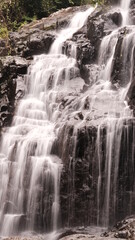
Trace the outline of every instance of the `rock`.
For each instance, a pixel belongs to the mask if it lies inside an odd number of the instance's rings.
[[[107,0],[104,2],[110,5],[111,4],[115,5],[120,4],[120,0]]]
[[[6,39],[1,39],[0,37],[0,57],[5,56],[7,56],[10,51],[10,46],[9,48],[8,40]]]
[[[66,231],[63,230],[63,233],[59,235],[58,239],[67,240],[75,239],[73,240],[81,239],[81,240],[85,239],[104,240],[108,240],[112,239],[113,240],[117,239],[119,240],[130,239],[134,240],[135,234],[135,220],[134,216],[132,216],[130,217],[125,219],[120,222],[117,223],[115,227],[114,227],[110,230],[103,232],[105,231],[101,228],[98,229],[98,227],[90,227],[74,228],[67,230],[69,231],[64,230]]]
[[[86,225],[90,223],[96,223],[96,206],[94,207],[94,200],[93,202],[94,195],[93,195],[95,187],[92,183],[91,169],[91,165],[93,157],[89,155],[89,157],[91,160],[89,163],[88,158],[88,152],[92,153],[94,145],[94,141],[96,140],[96,129],[90,128],[86,128],[78,129],[75,136],[75,128],[71,125],[66,125],[59,131],[58,138],[54,144],[52,151],[52,153],[57,155],[63,160],[64,166],[62,173],[61,179],[60,192],[61,210],[62,224],[64,226],[77,226]],[[77,121],[83,121],[83,116],[79,114]],[[89,204],[93,207],[89,209],[89,213],[85,210],[89,208]]]
[[[96,64],[82,64],[81,67],[81,75],[84,80],[85,78],[85,82],[90,86],[95,83],[97,82],[101,68],[102,67],[100,67]]]
[[[117,26],[121,26],[122,21],[122,17],[120,12],[112,12],[114,13],[109,13],[108,17],[113,21],[113,23],[117,25]]]
[[[23,77],[20,77],[24,75],[25,75],[27,71],[28,63],[25,59],[18,57],[6,56],[8,57],[1,58],[0,63],[0,93],[1,91],[0,100],[0,106],[1,110],[0,115],[0,123],[1,127],[3,126],[7,126],[11,123],[14,111],[15,101],[16,99],[16,105],[18,100],[24,95],[24,85],[20,87],[20,83],[18,82],[22,82]]]
[[[24,81],[24,76],[18,76],[16,80],[16,88],[15,99],[17,104],[18,102],[18,100],[24,97],[25,93],[26,93],[26,89]]]
[[[93,15],[89,17],[87,25],[87,36],[90,41],[95,47],[96,50],[97,48],[96,55],[98,51],[97,47],[98,48],[100,44],[100,42],[102,37],[105,36],[104,31],[104,21],[101,17],[102,11],[103,11],[101,8],[97,10],[92,14]]]
[[[116,239],[115,237],[111,236],[106,237],[108,236],[101,236],[98,234],[87,234],[83,233],[85,234],[76,234],[70,235],[59,239],[64,240],[79,240],[77,239],[84,240],[92,240],[90,239],[97,240],[111,240],[109,239],[113,240],[117,240]],[[121,240],[121,238],[117,238],[119,240]]]
[[[82,6],[80,7],[75,7],[64,9],[61,10],[51,15],[47,18],[44,18],[40,20],[34,21],[30,24],[26,25],[17,32],[14,32],[10,33],[9,37],[10,43],[10,47],[11,55],[18,55],[24,57],[31,57],[32,55],[44,53],[48,53],[49,50],[51,45],[55,39],[56,32],[55,34],[54,30],[60,30],[64,27],[68,25],[69,21],[75,12],[79,9],[83,11],[87,9],[89,7],[87,6]]]
[[[122,17],[118,9],[115,9],[110,7],[110,9],[106,8],[98,7],[91,15],[88,19],[87,26],[87,36],[90,41],[92,45],[94,45],[96,52],[95,50],[96,58],[99,50],[99,48],[101,41],[102,38],[107,35],[113,30],[117,28],[117,27],[121,25]]]
[[[117,238],[128,239],[132,236],[131,235],[129,231],[121,231],[117,232],[114,236]]]
[[[135,116],[135,83],[133,82],[130,87],[126,97],[127,103],[128,101],[128,104],[133,111],[133,115]]]
[[[35,29],[31,29],[31,31],[27,32],[28,31],[23,31],[19,33],[14,33],[10,34],[10,41],[12,49],[12,54],[19,54],[20,56],[27,57],[37,54],[46,53],[48,53],[50,47],[55,38],[53,34],[49,34],[43,31],[44,30]],[[16,47],[17,45],[17,49]]]
[[[126,34],[131,30],[126,27],[121,29],[120,30],[116,46],[113,61],[113,66],[111,74],[111,81],[113,84],[117,83],[121,86],[125,86],[127,84],[127,80],[130,81],[130,61],[128,61],[128,53],[127,56],[125,54],[129,52],[131,54],[132,50],[132,46],[131,42],[128,46],[128,51],[126,53],[124,52],[125,50],[123,46],[125,39],[125,34]],[[126,65],[125,66],[124,61],[126,61]],[[126,58],[125,60],[123,59]]]
[[[0,62],[1,68],[1,82],[3,77],[4,78],[7,77],[8,74],[16,77],[18,73],[19,74],[26,74],[28,65],[28,62],[23,58],[16,56],[17,57],[8,56],[4,58],[1,58]]]
[[[135,1],[133,0],[131,0],[130,7],[131,9],[135,7]]]
[[[31,36],[30,37],[28,42],[27,43],[27,47],[25,51],[23,52],[23,56],[39,54],[44,53],[48,53],[49,50],[54,40],[54,36],[53,38],[52,35],[46,34],[40,32],[40,34],[38,33],[34,34]]]
[[[61,177],[60,193],[61,209],[61,217],[63,226],[95,225],[97,222],[97,200],[98,202],[97,194],[98,188],[97,184],[99,175],[98,164],[98,151],[100,151],[100,159],[104,159],[101,164],[102,173],[101,174],[102,183],[100,199],[100,213],[99,218],[101,222],[104,217],[104,198],[103,194],[106,188],[105,185],[106,179],[105,168],[107,159],[105,157],[107,153],[106,142],[107,141],[106,136],[108,129],[106,124],[102,125],[100,138],[100,142],[97,143],[97,133],[98,129],[96,125],[85,119],[85,112],[78,112],[72,117],[68,115],[68,120],[63,127],[59,128],[58,137],[55,141],[52,150],[52,154],[54,154],[61,158],[64,165]],[[126,166],[131,164],[130,162],[132,158],[129,153],[129,149],[124,147],[126,139],[125,131],[128,131],[128,135],[132,140],[130,141],[131,147],[134,143],[133,132],[134,124],[132,119],[127,121],[123,122],[121,141],[120,145],[121,153],[119,161],[119,169],[116,189],[111,187],[109,209],[109,221],[111,225],[114,224],[114,219],[118,221],[129,214],[129,209],[134,212],[134,193],[132,193],[132,184],[130,185],[134,178],[132,168],[129,175]],[[111,169],[111,181],[113,182],[116,176],[113,167]],[[120,233],[117,238],[127,236],[127,233]],[[114,197],[116,199],[115,206],[113,201]],[[131,204],[130,198],[132,198],[133,204]],[[73,99],[70,104],[73,106]],[[99,148],[101,150],[97,150],[97,145]],[[129,157],[127,160],[127,153]],[[123,231],[122,229],[118,231]],[[114,160],[115,162],[115,155]]]

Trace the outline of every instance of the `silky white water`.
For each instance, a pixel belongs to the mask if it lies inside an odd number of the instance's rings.
[[[97,225],[102,225],[107,226],[111,224],[112,219],[110,219],[110,214],[114,220],[116,218],[117,210],[116,211],[118,177],[121,145],[123,140],[126,149],[128,148],[126,136],[129,136],[129,123],[130,119],[133,119],[133,113],[128,104],[128,92],[133,81],[134,65],[135,29],[133,26],[129,26],[129,11],[130,1],[126,1],[122,0],[120,6],[122,17],[122,25],[113,31],[102,39],[99,51],[97,65],[100,69],[97,79],[91,85],[88,89],[79,99],[80,103],[77,109],[79,111],[83,114],[84,118],[80,124],[80,122],[74,127],[79,129],[84,126],[91,120],[91,124],[96,125],[98,129],[97,134],[96,149],[96,153],[98,161],[97,197]],[[114,64],[117,57],[117,49],[121,40],[123,36],[121,47],[120,49],[121,53],[120,57],[121,65],[120,73],[124,73],[121,78],[122,84],[119,80],[119,75],[116,83],[113,79]],[[75,110],[78,103],[78,99],[72,102]],[[103,152],[101,143],[104,138],[104,151]],[[124,28],[126,24],[127,30],[124,35]],[[125,139],[123,139],[123,132],[125,132]],[[131,193],[131,199],[134,193]],[[104,173],[102,172],[104,167]],[[76,112],[74,112],[75,117]]]
[[[122,19],[122,25],[125,26],[123,25],[128,25],[129,23],[129,9],[131,1],[132,0],[127,0],[125,1],[121,0],[120,9],[121,7]]]
[[[70,23],[68,28],[61,31],[60,32],[57,37],[56,41],[54,43],[51,48],[50,53],[55,54],[53,53],[57,54],[62,53],[62,48],[63,42],[67,41],[66,40],[71,38],[76,31],[77,33],[77,30],[81,28],[84,24],[89,15],[93,12],[93,8],[90,8],[84,12],[80,12],[75,15],[72,20],[71,23]]]
[[[112,215],[115,220],[117,214],[116,210],[117,196],[117,191],[119,166],[120,158],[121,142],[127,142],[126,137],[122,140],[123,132],[124,130],[127,136],[129,135],[128,124],[128,119],[133,118],[132,110],[128,107],[127,100],[127,94],[133,80],[133,71],[135,39],[134,37],[135,29],[129,26],[129,31],[123,39],[121,50],[121,56],[122,66],[125,70],[126,74],[123,78],[124,86],[120,86],[117,81],[116,84],[112,85],[111,81],[114,64],[115,54],[116,49],[120,36],[120,29],[112,31],[111,35],[104,37],[101,43],[99,54],[99,64],[103,65],[103,70],[101,70],[99,77],[99,81],[98,85],[94,87],[95,95],[92,101],[92,109],[96,109],[100,110],[102,107],[102,116],[104,113],[104,119],[100,123],[98,127],[97,139],[98,167],[99,171],[97,193],[97,223],[102,225],[107,226],[111,223],[110,220],[110,215]],[[122,0],[120,5],[122,17],[122,27],[129,24],[129,14],[130,0],[126,1]],[[103,160],[101,142],[104,136],[104,126],[106,126],[106,140],[105,155]],[[102,165],[105,160],[105,174],[105,178],[103,181]],[[128,148],[128,145],[125,145],[125,148]],[[101,203],[102,199],[104,199],[102,205]],[[130,65],[127,68],[127,63]]]
[[[58,227],[59,223],[60,208],[59,197],[59,189],[62,164],[60,159],[54,155],[51,155],[51,151],[52,145],[56,137],[55,127],[57,119],[60,119],[61,113],[59,109],[59,103],[62,96],[65,95],[69,86],[70,73],[72,69],[76,69],[76,59],[72,58],[68,58],[62,54],[62,45],[66,39],[71,38],[76,31],[83,26],[87,18],[95,8],[91,8],[84,12],[78,13],[74,16],[68,28],[59,33],[48,55],[35,56],[31,66],[29,67],[26,81],[27,83],[27,93],[24,99],[21,100],[13,120],[12,126],[7,131],[3,132],[0,149],[0,223],[1,236],[17,234],[19,230],[34,230],[42,228],[45,231],[50,229],[55,231]]]
[[[73,18],[68,28],[59,32],[57,37],[52,46],[48,55],[35,56],[31,66],[29,67],[26,81],[27,87],[27,93],[24,99],[21,100],[13,120],[12,126],[3,133],[0,149],[0,228],[2,236],[16,234],[20,231],[44,229],[45,232],[49,230],[56,231],[59,226],[60,212],[60,180],[62,168],[62,161],[56,156],[51,154],[51,150],[54,142],[57,136],[57,132],[60,125],[64,125],[69,116],[74,117],[76,113],[81,112],[84,117],[81,123],[77,124],[74,129],[73,140],[74,144],[73,153],[75,159],[77,139],[77,131],[81,125],[87,124],[87,119],[91,119],[94,124],[98,126],[96,145],[98,160],[97,164],[98,168],[97,189],[97,225],[101,224],[107,226],[110,224],[110,200],[112,202],[115,219],[116,191],[120,154],[120,148],[124,121],[128,125],[127,121],[133,117],[132,111],[129,107],[127,101],[127,93],[132,83],[133,73],[133,56],[135,44],[134,35],[135,31],[133,27],[129,27],[123,39],[121,51],[122,53],[122,64],[123,68],[127,68],[126,63],[129,62],[127,73],[123,79],[125,83],[121,86],[119,82],[113,83],[111,82],[114,60],[116,49],[121,32],[120,29],[116,29],[110,34],[104,37],[101,42],[97,64],[100,69],[98,77],[85,92],[83,92],[84,80],[77,75],[79,71],[76,59],[76,48],[75,43],[72,44],[70,58],[63,54],[63,43],[73,35],[78,29],[82,27],[89,15],[93,12],[94,8],[90,8],[85,12],[77,13]],[[129,24],[129,11],[130,1],[123,0],[120,7],[123,19],[121,28]],[[69,162],[69,169],[72,173],[71,200],[69,203],[71,211],[74,215],[74,207],[72,200],[75,196],[75,162]],[[102,155],[101,140],[104,135],[104,126],[106,126],[106,136],[104,159]],[[63,109],[61,102],[67,95],[71,98],[72,106],[68,105]],[[102,163],[104,160],[105,175],[102,177]],[[89,102],[89,107],[85,108],[86,102]],[[112,168],[115,173],[112,180]]]

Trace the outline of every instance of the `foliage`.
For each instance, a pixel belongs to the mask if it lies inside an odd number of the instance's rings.
[[[8,31],[7,27],[1,27],[1,24],[0,27],[0,38],[8,38]]]
[[[103,4],[105,0],[0,0],[0,21],[2,24],[0,32],[2,36],[6,35],[8,30],[12,30],[12,31],[16,30],[21,26],[26,23],[30,22],[34,19],[37,18],[39,19],[43,17],[46,17],[53,12],[62,8],[65,8],[71,6],[75,6],[85,4],[94,4],[98,3],[99,4]]]

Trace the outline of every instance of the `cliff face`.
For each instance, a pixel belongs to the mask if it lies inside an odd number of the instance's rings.
[[[129,82],[129,72],[131,68],[131,63],[128,54],[126,57],[126,64],[123,66],[123,60],[124,52],[123,45],[127,35],[132,29],[128,26],[120,27],[122,22],[122,16],[119,8],[106,7],[98,7],[88,19],[87,24],[74,34],[72,38],[66,41],[63,45],[63,51],[67,56],[71,55],[72,44],[76,45],[77,70],[70,73],[71,83],[72,87],[68,89],[67,95],[59,98],[59,109],[63,115],[62,123],[58,121],[56,126],[57,136],[53,144],[51,152],[61,158],[63,163],[60,186],[61,225],[65,226],[88,225],[92,224],[105,225],[111,225],[120,220],[128,215],[135,213],[135,197],[134,193],[135,183],[135,165],[134,161],[135,151],[135,122],[134,117],[123,118],[119,118],[120,111],[116,112],[117,118],[110,121],[105,120],[106,110],[106,105],[110,105],[113,113],[113,108],[108,99],[104,97],[103,102],[99,103],[97,98],[96,106],[91,112],[92,96],[92,92],[87,92],[98,79],[102,66],[98,65],[99,58],[100,46],[104,37],[108,36],[114,31],[118,29],[117,35],[117,39],[110,76],[111,91],[117,92]],[[44,53],[48,53],[51,45],[54,41],[58,30],[67,26],[72,14],[81,8],[69,8],[53,15],[49,18],[40,21],[26,27],[19,32],[10,34],[10,46],[12,56],[1,57],[0,64],[0,127],[10,126],[14,112],[19,100],[24,96],[27,90],[25,86],[25,80],[27,73],[27,69],[33,59],[33,55]],[[135,104],[135,96],[134,92],[135,84],[134,78],[135,70],[133,66],[132,70],[132,82],[126,94],[126,99],[134,114]],[[50,224],[45,222],[40,214],[40,210],[43,200],[39,199],[39,208],[37,208],[37,214],[36,225],[37,229],[42,229],[45,224],[48,229]],[[131,41],[127,48],[132,58],[133,65],[135,57],[134,50],[134,42]],[[130,20],[134,24],[134,8],[135,2],[131,1]],[[42,212],[49,217],[49,209],[42,207]],[[81,103],[83,105],[82,110],[78,107]],[[115,103],[121,106],[121,101]],[[73,79],[78,79],[76,83]],[[83,10],[88,7],[82,7]]]

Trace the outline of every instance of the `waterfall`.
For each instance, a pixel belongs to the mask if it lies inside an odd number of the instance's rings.
[[[129,9],[131,1],[132,0],[125,0],[127,1],[121,0],[120,9],[121,7],[122,19],[123,17],[122,21],[122,25],[124,26],[129,23]]]
[[[134,28],[129,28],[127,35],[123,37],[120,52],[121,50],[121,69],[118,70],[122,73],[123,69],[126,69],[125,77],[123,74],[123,86],[118,86],[118,83],[113,83],[116,87],[115,91],[113,88],[112,81],[112,74],[115,63],[117,51],[121,37],[120,29],[117,29],[111,32],[108,36],[104,37],[101,43],[100,47],[98,64],[102,66],[102,69],[99,76],[98,84],[93,85],[93,89],[92,93],[94,97],[92,98],[92,102],[90,110],[95,112],[95,108],[102,112],[102,117],[104,114],[104,118],[98,126],[97,139],[96,146],[97,144],[98,171],[97,198],[97,223],[102,225],[107,226],[113,223],[113,219],[116,219],[118,205],[118,184],[119,180],[118,178],[120,170],[121,154],[122,149],[125,148],[126,155],[128,154],[129,148],[128,143],[127,143],[131,126],[130,120],[133,119],[133,114],[126,101],[126,96],[131,84],[133,80],[134,49],[135,45]],[[130,0],[126,1],[126,2],[122,0],[120,6],[123,20],[122,23],[122,27],[129,24],[129,12]],[[131,151],[131,156],[125,157],[124,160],[127,164],[128,161],[133,161],[134,150],[134,146]],[[104,155],[103,157],[101,141],[105,138],[105,146]],[[132,190],[130,193],[130,199],[134,199],[134,193]],[[105,128],[106,125],[106,133],[102,130]],[[127,68],[127,61],[129,65]],[[130,207],[132,208],[132,202]],[[124,209],[123,211],[123,217],[124,215]],[[123,144],[123,147],[120,145]]]
[[[97,130],[97,135],[94,147],[87,146],[84,139],[86,147],[85,157],[83,155],[82,159],[86,157],[89,155],[88,159],[91,169],[91,178],[93,181],[91,187],[95,186],[96,181],[96,192],[94,200],[96,198],[96,213],[91,210],[92,205],[89,205],[89,213],[95,214],[97,225],[108,226],[114,224],[114,221],[120,220],[119,211],[123,219],[128,214],[130,214],[135,211],[134,206],[134,156],[135,152],[134,141],[134,118],[132,110],[128,105],[128,92],[134,80],[134,70],[135,28],[129,25],[129,11],[130,1],[125,1],[123,0],[120,7],[123,20],[122,25],[103,38],[100,45],[97,63],[97,67],[100,69],[97,80],[75,101],[71,104],[77,112],[83,115],[83,121],[75,124],[74,138],[78,140],[74,140],[75,150],[79,152],[78,146],[84,148],[81,145],[80,135],[76,136],[77,130],[79,131],[82,126],[82,135],[89,139],[93,131],[88,128],[90,120],[92,126],[96,126]],[[72,171],[76,171],[76,163],[79,157],[75,156],[71,167]],[[73,173],[70,176],[75,179],[76,172]],[[121,176],[126,176],[122,184]],[[91,163],[92,159],[90,157],[95,159],[96,163]],[[131,146],[129,146],[129,139],[131,139]],[[117,75],[116,75],[117,64],[118,66]],[[93,154],[91,154],[91,147],[93,150]],[[91,223],[96,223],[91,219]],[[118,65],[118,60],[119,58],[120,64]],[[76,142],[80,141],[80,145]],[[96,168],[95,172],[92,168]],[[75,184],[73,184],[73,192]],[[122,209],[124,205],[126,209]]]
[[[26,81],[26,85],[27,93],[24,99],[21,100],[13,120],[12,126],[4,132],[3,131],[0,149],[0,204],[0,230],[2,236],[16,234],[20,231],[45,229],[43,231],[56,230],[59,225],[60,210],[59,191],[60,179],[62,167],[61,159],[56,156],[51,154],[52,145],[56,137],[57,129],[56,125],[62,115],[59,107],[59,103],[62,96],[66,94],[70,85],[69,81],[72,70],[74,70],[73,78],[75,77],[76,59],[62,54],[62,46],[65,40],[71,37],[76,31],[83,26],[88,16],[93,12],[94,8],[91,8],[84,12],[78,13],[73,17],[69,26],[66,30],[61,31],[53,44],[49,54],[45,55],[35,56],[33,61],[28,70]]]
[[[69,211],[67,225],[71,225],[75,215],[79,218],[75,208],[77,194],[76,189],[78,186],[86,189],[87,192],[92,192],[92,196],[88,196],[89,209],[87,209],[89,216],[86,223],[93,223],[99,225],[108,226],[114,223],[114,220],[119,219],[118,212],[119,208],[122,212],[121,216],[131,213],[134,208],[134,191],[135,187],[133,173],[134,175],[135,137],[134,118],[132,109],[128,105],[128,96],[134,77],[135,28],[130,26],[129,9],[131,0],[122,0],[120,6],[120,11],[122,15],[122,24],[111,32],[104,36],[100,43],[98,58],[95,64],[99,70],[97,78],[88,85],[80,76],[79,65],[76,58],[78,49],[75,42],[71,42],[71,51],[68,57],[64,48],[65,42],[71,38],[85,23],[89,15],[95,10],[91,7],[85,11],[75,14],[67,28],[56,33],[56,39],[52,45],[49,54],[36,55],[28,69],[26,80],[26,96],[20,102],[15,113],[11,127],[3,130],[0,146],[0,228],[1,236],[15,235],[25,231],[32,231],[43,232],[55,231],[60,227],[61,217],[60,190],[61,175],[63,172],[63,151],[67,152],[67,166],[69,167],[67,176],[69,194],[67,202]],[[94,191],[87,189],[86,185],[80,177],[80,172],[76,174],[76,164],[80,167],[84,160],[88,161],[83,173],[87,175],[87,167],[89,168],[88,175],[86,180]],[[59,132],[65,131],[62,135],[60,140],[62,156],[58,157],[57,150],[53,152],[54,143],[59,141]],[[127,209],[123,210],[124,202],[128,202]],[[82,152],[86,146],[86,154],[83,156]],[[123,173],[125,178],[122,183],[121,177]],[[77,149],[81,141],[81,149]],[[91,208],[96,204],[96,210]],[[85,147],[85,134],[87,135]],[[92,222],[90,219],[97,219]],[[131,138],[131,144],[128,143]],[[70,151],[66,150],[71,147]],[[118,67],[118,63],[118,59],[120,63]],[[82,185],[78,182],[82,181]],[[78,203],[82,199],[78,199]]]
[[[86,12],[80,12],[75,15],[72,20],[68,28],[61,31],[58,35],[56,40],[52,46],[50,52],[50,53],[57,54],[61,53],[62,52],[62,48],[63,42],[67,41],[66,40],[71,38],[76,31],[77,33],[77,30],[81,28],[84,24],[89,15],[93,12],[93,8],[88,9]]]

